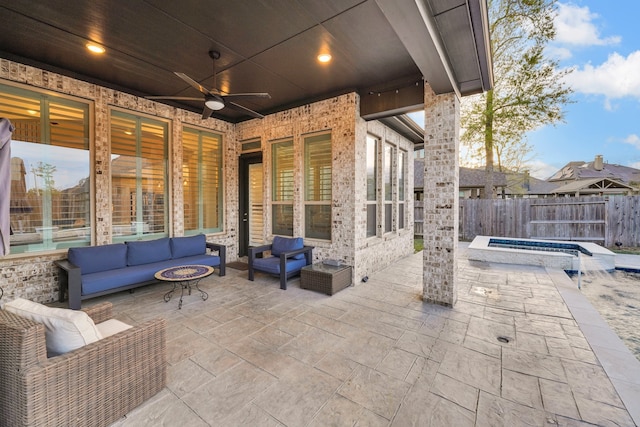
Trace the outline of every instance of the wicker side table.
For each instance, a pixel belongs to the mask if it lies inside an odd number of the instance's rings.
[[[338,266],[327,265],[322,263],[318,263],[301,268],[300,288],[318,291],[330,295],[334,294],[350,285],[352,281],[352,270],[351,266],[342,265]]]

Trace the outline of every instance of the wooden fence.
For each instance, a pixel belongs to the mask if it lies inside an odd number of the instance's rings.
[[[581,241],[590,241],[612,248],[617,244],[626,247],[640,247],[640,196],[612,196],[598,197],[585,196],[585,197],[525,199],[460,199],[459,239],[464,240],[471,240],[477,235]],[[415,202],[415,236],[422,236],[424,214],[422,202]]]

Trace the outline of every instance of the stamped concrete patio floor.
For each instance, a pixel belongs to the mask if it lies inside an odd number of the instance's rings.
[[[567,426],[598,425],[633,426],[640,418],[640,362],[621,349],[607,326],[598,323],[597,315],[564,273],[543,268],[469,262],[461,253],[458,269],[458,304],[452,309],[422,302],[422,256],[421,252],[371,276],[368,282],[346,289],[331,297],[299,288],[299,279],[289,280],[289,290],[280,291],[277,278],[258,274],[254,283],[247,280],[247,272],[229,269],[225,277],[211,276],[200,283],[210,296],[203,302],[197,291],[185,297],[182,309],[178,311],[176,297],[166,304],[162,298],[167,285],[159,284],[105,298],[113,302],[117,319],[133,324],[158,315],[168,320],[168,386],[160,393],[113,425],[118,426],[430,426]]]

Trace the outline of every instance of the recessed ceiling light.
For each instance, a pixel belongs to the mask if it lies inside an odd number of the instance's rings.
[[[87,49],[93,53],[98,54],[102,54],[106,52],[105,48],[96,44],[92,43],[87,43],[86,46]]]
[[[124,134],[128,135],[132,135],[134,133],[131,131],[124,131]]]
[[[319,55],[318,56],[317,58],[319,62],[326,63],[330,61],[331,61],[332,57],[329,53],[323,53]]]
[[[37,113],[37,111],[35,110],[27,110],[27,113],[31,115],[36,115]]]

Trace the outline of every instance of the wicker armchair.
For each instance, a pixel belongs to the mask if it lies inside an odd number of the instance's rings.
[[[108,426],[163,389],[166,383],[166,323],[164,319],[151,320],[73,351],[47,359],[44,326],[5,310],[0,311],[0,426]],[[85,309],[96,324],[112,317],[112,305],[108,301]]]

